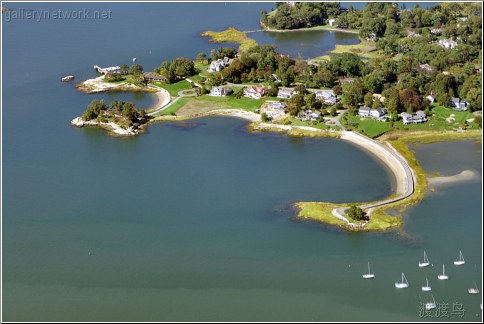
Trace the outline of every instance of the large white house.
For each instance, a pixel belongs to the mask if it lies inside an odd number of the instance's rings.
[[[211,88],[210,96],[225,96],[227,93],[227,91],[225,87],[221,86],[215,86]]]
[[[229,59],[228,57],[224,57],[223,59],[218,59],[214,61],[212,61],[208,70],[208,72],[212,73],[214,72],[218,72],[222,70],[233,62],[233,59]]]
[[[279,88],[277,96],[277,98],[285,99],[289,99],[293,97],[295,93],[293,88]]]
[[[333,90],[329,89],[330,90],[311,89],[308,89],[308,91],[315,94],[316,96],[316,100],[322,101],[323,102],[329,105],[333,105],[336,104],[337,99],[335,95]]]
[[[404,124],[419,123],[426,122],[427,120],[425,112],[421,111],[418,111],[412,114],[406,113],[405,112],[400,114],[400,118],[401,116]]]

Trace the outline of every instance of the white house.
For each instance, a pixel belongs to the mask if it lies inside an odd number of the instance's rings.
[[[371,117],[375,118],[379,118],[384,116],[387,112],[388,111],[384,108],[379,108],[375,109],[371,109],[370,112]]]
[[[232,63],[234,59],[230,59],[227,57],[222,58],[224,59],[218,59],[214,61],[212,61],[208,70],[208,72],[212,73],[214,72],[218,72],[224,69],[224,68]]]
[[[430,103],[434,103],[435,102],[435,98],[431,95],[427,95],[429,96],[425,97]]]
[[[293,89],[291,88],[279,88],[277,96],[277,98],[285,99],[289,99],[293,97],[294,95],[295,94]]]
[[[244,95],[247,97],[254,99],[259,99],[267,93],[267,88],[262,86],[249,86],[244,89]]]
[[[450,39],[441,39],[443,40],[439,40],[438,45],[445,48],[450,49],[452,49],[457,46],[457,42],[454,41]]]
[[[271,120],[274,120],[279,119],[285,117],[287,104],[283,102],[275,101],[266,101],[261,108],[261,114],[265,113],[267,117]]]
[[[459,111],[464,111],[468,109],[468,107],[469,103],[467,101],[463,101],[459,98],[452,98],[451,101],[451,106],[454,110]]]
[[[307,110],[300,112],[300,118],[305,121],[316,121],[320,118],[322,114],[318,111]]]
[[[336,25],[336,20],[334,19],[329,19],[328,22],[329,25],[333,27],[334,26]]]
[[[210,96],[225,96],[227,93],[227,91],[225,87],[221,86],[215,86],[211,88]]]
[[[371,108],[370,108],[366,106],[361,106],[358,111],[358,115],[362,117],[370,117],[371,115]]]
[[[325,102],[327,104],[332,105],[336,104],[337,99],[335,95],[333,90],[326,90],[312,89],[308,89],[308,91],[315,94],[317,100]]]
[[[404,125],[405,124],[418,123],[426,122],[427,120],[425,113],[422,111],[418,111],[412,114],[406,113],[405,112],[400,114],[400,116],[403,120]]]

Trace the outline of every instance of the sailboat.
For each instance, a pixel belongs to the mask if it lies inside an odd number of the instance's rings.
[[[468,288],[469,295],[470,294],[478,294],[479,292],[479,290],[475,281],[474,282],[474,287]]]
[[[419,267],[425,267],[429,266],[430,263],[429,263],[425,250],[424,252],[424,257],[422,262],[419,262]]]
[[[463,255],[461,251],[459,251],[459,260],[454,261],[454,265],[460,266],[458,265],[464,265],[465,263],[465,261]]]
[[[375,276],[372,272],[371,274],[370,267],[370,262],[368,262],[368,273],[362,275],[363,278],[366,279],[371,279],[375,278]]]
[[[448,276],[445,273],[445,266],[443,263],[443,273],[438,275],[438,279],[441,280],[448,280]]]
[[[395,284],[395,287],[399,289],[406,288],[408,288],[409,285],[407,280],[403,272],[402,273],[402,278],[401,282],[398,282],[398,280]]]
[[[430,287],[428,282],[428,278],[426,278],[426,285],[421,287],[421,290],[424,291],[431,291],[431,287]]]
[[[432,302],[427,302],[425,305],[425,309],[428,310],[436,308],[436,304],[435,300],[433,296],[433,294],[431,294],[432,298]]]

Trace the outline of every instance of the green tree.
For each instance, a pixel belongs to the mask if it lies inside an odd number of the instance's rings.
[[[83,115],[83,119],[86,121],[92,120],[97,118],[101,113],[101,111],[106,110],[106,105],[104,100],[97,100],[95,99],[91,101]]]
[[[345,215],[352,219],[359,221],[363,221],[364,220],[368,221],[369,219],[369,217],[367,215],[361,208],[354,205],[352,205],[347,209],[345,211]]]
[[[133,64],[133,65],[129,67],[129,73],[134,74],[141,74],[143,71],[143,67],[139,64]]]

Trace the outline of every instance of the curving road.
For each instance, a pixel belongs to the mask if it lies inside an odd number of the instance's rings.
[[[341,139],[347,140],[368,150],[374,154],[390,168],[396,177],[397,185],[397,192],[398,196],[393,198],[377,202],[359,206],[361,209],[369,209],[370,214],[372,208],[383,206],[402,200],[411,196],[414,192],[416,180],[415,175],[404,157],[399,154],[389,143],[385,145],[354,132],[346,131],[341,131]],[[334,216],[351,224],[344,216],[344,212],[348,207],[334,209],[332,213]]]

